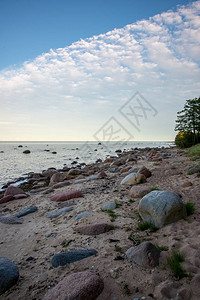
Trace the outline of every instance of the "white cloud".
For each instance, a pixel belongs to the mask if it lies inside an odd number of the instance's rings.
[[[27,122],[20,115],[26,116],[33,123],[51,125],[53,118],[55,129],[60,130],[60,126],[64,124],[73,131],[73,127],[77,129],[74,133],[74,139],[79,139],[79,132],[78,127],[82,127],[83,122],[86,122],[85,138],[91,139],[91,125],[94,121],[98,124],[104,123],[106,115],[111,116],[125,100],[138,90],[161,111],[167,102],[170,107],[167,118],[173,123],[174,110],[181,109],[181,104],[186,98],[199,96],[200,82],[200,69],[199,65],[200,53],[200,19],[199,15],[200,7],[200,1],[196,1],[187,6],[179,6],[176,11],[164,12],[147,20],[142,20],[119,29],[115,29],[109,32],[78,41],[65,48],[52,49],[47,53],[42,54],[31,61],[24,62],[21,68],[0,71],[0,98],[1,104],[0,119],[7,117],[8,121],[0,122],[0,125],[10,124],[11,120],[17,124]],[[41,124],[41,135],[45,139],[46,130]],[[173,125],[169,125],[169,136],[172,136]],[[158,122],[163,122],[162,118],[158,117]],[[74,119],[77,125],[73,126]],[[161,123],[160,130],[164,129]],[[62,137],[67,140],[67,135]]]

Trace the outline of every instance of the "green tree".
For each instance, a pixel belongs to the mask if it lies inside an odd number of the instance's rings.
[[[176,122],[175,131],[179,131],[179,135],[176,136],[175,142],[178,141],[180,142],[180,138],[184,138],[184,143],[181,145],[185,144],[186,145],[191,144],[191,140],[192,140],[192,144],[195,144],[199,142],[200,138],[199,139],[200,125],[200,97],[198,98],[197,98],[186,100],[186,102],[184,106],[184,109],[177,113],[177,118]],[[188,143],[187,141],[188,137],[189,139]]]

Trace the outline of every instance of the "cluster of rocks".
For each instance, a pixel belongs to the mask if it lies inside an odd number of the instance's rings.
[[[30,192],[44,191],[46,194],[54,192],[58,188],[66,188],[55,193],[49,197],[51,201],[59,203],[60,208],[46,214],[46,217],[52,219],[64,214],[73,210],[74,203],[72,199],[83,197],[83,192],[79,190],[71,189],[67,186],[89,181],[110,178],[108,174],[117,173],[124,177],[119,185],[131,186],[129,191],[130,197],[142,197],[139,203],[138,211],[143,221],[149,223],[158,228],[174,222],[186,216],[186,212],[185,207],[179,195],[170,191],[151,191],[149,187],[141,188],[143,182],[144,184],[153,173],[146,166],[137,167],[138,162],[146,155],[148,159],[154,162],[167,158],[171,155],[162,149],[146,149],[142,151],[140,149],[124,153],[118,150],[118,157],[109,157],[105,161],[92,165],[81,165],[75,168],[64,167],[61,171],[51,168],[41,173],[30,173],[27,184],[31,188]],[[104,284],[101,278],[96,274],[87,271],[72,274],[66,277],[46,293],[42,300],[65,299],[95,300],[103,290]],[[153,268],[159,265],[160,250],[149,242],[144,242],[139,245],[129,248],[125,254],[127,260],[146,268]],[[52,257],[51,262],[53,268],[57,268],[75,262],[97,254],[97,250],[93,249],[79,249],[70,251],[57,253]],[[6,258],[0,257],[0,295],[16,283],[19,277],[19,272],[17,266]],[[90,236],[94,236],[106,233],[113,229],[111,225],[107,223],[94,223],[96,224],[79,225],[74,228],[76,233]],[[0,222],[10,224],[22,224],[24,220],[20,218],[39,209],[35,206],[29,206],[12,215],[8,215],[0,214]],[[0,203],[5,203],[12,200],[24,198],[28,196],[20,187],[9,186],[0,200]],[[116,203],[110,201],[103,204],[101,208],[104,212],[116,209]],[[76,221],[82,218],[89,216],[91,212],[84,212],[77,215],[75,219]]]

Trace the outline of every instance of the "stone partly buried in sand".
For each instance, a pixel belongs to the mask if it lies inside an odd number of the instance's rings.
[[[139,245],[134,247],[129,248],[126,252],[126,255],[129,261],[135,262],[137,264],[142,266],[146,268],[152,268],[158,266],[159,264],[160,250],[155,247],[152,243],[148,242],[144,242]]]
[[[93,224],[81,226],[77,226],[74,230],[79,233],[86,235],[97,235],[107,232],[111,230],[111,226],[109,224],[105,223],[96,223],[98,224]]]
[[[36,206],[29,206],[25,208],[19,211],[19,212],[14,215],[14,216],[18,218],[28,215],[28,214],[36,212],[38,210]]]
[[[21,224],[25,221],[24,220],[12,215],[8,215],[0,214],[0,223],[7,224]]]
[[[73,210],[73,208],[71,207],[65,207],[61,208],[52,212],[51,212],[47,214],[46,213],[46,217],[52,219],[52,218],[56,218],[57,217]]]
[[[139,213],[142,218],[144,222],[148,222],[155,226],[156,228],[160,228],[166,225],[174,222],[186,216],[186,210],[184,204],[181,199],[179,195],[173,192],[169,191],[152,191],[141,199],[139,205]]]
[[[84,250],[80,249],[82,250],[73,250],[71,251],[58,253],[53,256],[51,262],[53,267],[56,268],[60,266],[64,266],[71,263],[76,262],[96,254],[98,253],[97,251],[93,249],[88,250]]]
[[[66,277],[61,281],[53,288],[48,291],[45,295],[43,299],[44,300],[61,300],[65,299],[78,300],[95,300],[100,295],[103,290],[104,286],[104,284],[101,278],[97,275],[93,273],[89,272],[85,271],[87,272],[81,272],[72,274]]]
[[[50,199],[53,201],[60,202],[69,200],[75,198],[83,197],[83,193],[82,195],[81,191],[77,190],[65,190],[61,191],[56,193],[57,194],[52,195]]]
[[[143,174],[137,173],[131,173],[125,177],[121,182],[121,185],[134,185],[146,182],[146,178]]]
[[[19,276],[19,272],[18,268],[13,262],[8,259],[4,257],[0,257],[0,295],[1,295],[14,285],[15,285],[18,280]]]

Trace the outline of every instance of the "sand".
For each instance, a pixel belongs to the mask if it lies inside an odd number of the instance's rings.
[[[27,198],[16,200],[0,205],[0,213],[8,213],[13,214],[27,206],[34,205],[38,206],[38,211],[23,217],[24,224],[0,224],[0,255],[9,258],[19,267],[20,276],[18,284],[14,286],[0,297],[5,300],[40,300],[49,289],[54,286],[66,276],[73,273],[87,270],[97,273],[104,280],[104,290],[97,300],[131,300],[135,298],[146,299],[156,299],[160,300],[175,299],[196,300],[200,299],[200,222],[199,179],[196,174],[187,175],[185,168],[193,164],[191,160],[174,148],[167,151],[174,157],[164,159],[160,162],[149,161],[144,154],[136,165],[133,161],[125,164],[132,166],[146,166],[153,173],[141,187],[156,187],[160,190],[170,190],[180,194],[184,202],[190,201],[195,203],[195,213],[184,220],[166,226],[155,232],[145,231],[138,231],[137,226],[140,221],[138,214],[138,204],[141,199],[137,198],[130,202],[129,193],[131,186],[120,186],[121,180],[125,177],[125,173],[110,173],[105,168],[108,178],[90,181],[61,188],[50,194],[45,195],[41,192],[31,195]],[[149,241],[160,246],[167,246],[169,251],[162,251],[159,266],[153,269],[146,269],[135,264],[128,262],[124,254],[126,250],[143,241]],[[81,191],[85,197],[74,199],[75,204],[73,210],[55,219],[48,219],[45,215],[49,212],[59,208],[58,203],[51,201],[50,196],[56,192],[68,189],[76,189]],[[58,252],[71,250],[76,249],[97,249],[98,255],[55,269],[51,267],[51,257]],[[173,249],[178,249],[185,255],[185,260],[182,264],[189,276],[180,280],[174,277],[166,262],[166,258]],[[95,236],[88,236],[75,233],[74,228],[78,225],[101,223],[105,222],[116,226],[112,231]],[[101,210],[101,205],[107,201],[116,201],[123,204],[114,211],[117,215],[116,221],[111,222],[109,215]],[[82,212],[90,212],[91,216],[75,221],[75,216]],[[192,182],[191,186],[181,187],[186,182]],[[116,251],[115,244],[122,249],[122,253]],[[115,260],[119,255],[122,260]],[[130,235],[134,241],[129,239]]]

